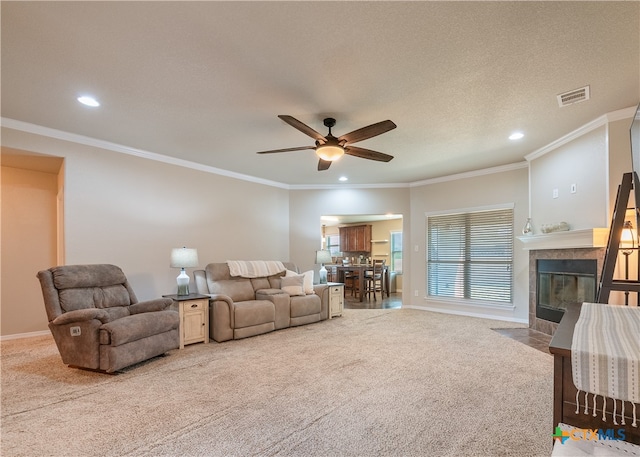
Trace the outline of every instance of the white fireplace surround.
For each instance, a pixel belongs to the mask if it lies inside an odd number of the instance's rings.
[[[609,228],[593,228],[591,229],[585,229],[529,235],[518,236],[517,239],[521,241],[524,245],[523,249],[527,250],[560,249],[606,247],[608,242]]]

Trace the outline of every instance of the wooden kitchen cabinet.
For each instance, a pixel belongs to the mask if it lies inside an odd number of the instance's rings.
[[[339,228],[340,236],[340,247],[342,252],[371,252],[371,244],[372,226],[368,224],[366,225],[362,225],[342,227]]]

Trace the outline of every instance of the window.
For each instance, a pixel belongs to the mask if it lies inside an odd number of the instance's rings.
[[[332,257],[337,257],[341,256],[340,247],[340,236],[338,235],[329,235],[331,236],[327,236],[327,248],[330,252]]]
[[[402,231],[391,231],[391,270],[397,273],[402,273]]]
[[[513,208],[482,210],[462,213],[427,216],[427,288],[429,297],[446,297],[503,303],[512,303],[513,227]]]

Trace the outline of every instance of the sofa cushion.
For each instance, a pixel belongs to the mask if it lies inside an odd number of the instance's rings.
[[[179,327],[179,315],[177,311],[169,310],[150,313],[145,313],[128,316],[103,324],[100,328],[100,344],[115,346],[119,346],[126,343],[162,333]]]
[[[210,292],[212,294],[221,294],[229,296],[234,302],[240,302],[255,299],[254,289],[250,279],[244,278],[235,279],[212,281],[209,286]]]
[[[303,273],[304,277],[304,286],[303,286],[305,294],[313,294],[314,292],[313,284],[314,280],[314,270],[310,270]]]
[[[100,287],[126,283],[126,277],[120,268],[116,266],[107,264],[96,264],[94,265],[71,265],[54,267],[50,269],[52,275],[55,288],[59,290],[64,289],[94,287]]]
[[[269,277],[270,288],[275,289],[280,289],[281,287],[281,280],[283,276],[271,276],[273,277]]]
[[[235,303],[234,312],[235,328],[241,328],[275,322],[275,306],[271,301],[265,300],[252,300]]]
[[[281,279],[281,289],[286,292],[292,296],[305,295],[304,286],[304,275],[297,275],[295,276],[287,276]]]
[[[128,307],[111,307],[104,309],[108,316],[108,320],[102,322],[104,323],[116,320],[130,315],[131,314]]]
[[[267,289],[271,288],[271,286],[268,277],[261,277],[259,278],[251,278],[252,288],[253,286],[254,291],[256,291],[262,289]]]
[[[285,270],[285,277],[292,277],[300,275],[304,275],[304,283],[303,288],[306,294],[310,294],[314,293],[313,287],[314,277],[314,271],[310,270],[302,273],[298,273],[294,271],[290,270]]]
[[[110,285],[112,286],[77,288],[67,288],[59,291],[59,299],[61,308],[66,312],[73,310],[91,308],[99,308],[128,306],[132,304],[130,294],[124,285]]]
[[[291,318],[293,318],[321,313],[321,300],[319,296],[314,294],[314,295],[299,296],[291,297],[290,304],[290,308]]]

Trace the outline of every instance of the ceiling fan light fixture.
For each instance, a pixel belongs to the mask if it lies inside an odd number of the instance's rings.
[[[98,107],[101,105],[100,104],[94,97],[86,95],[82,95],[84,96],[78,96],[77,101],[86,106],[93,107]]]
[[[322,160],[329,161],[333,161],[337,160],[344,155],[344,150],[342,147],[334,145],[323,145],[316,148],[316,153]]]

